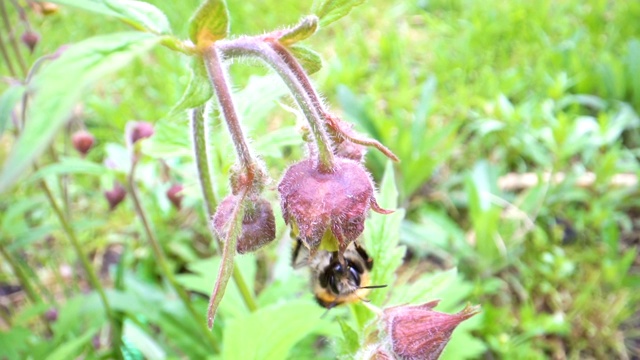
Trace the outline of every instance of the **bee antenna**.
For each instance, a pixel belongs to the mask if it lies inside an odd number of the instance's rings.
[[[368,286],[364,286],[358,288],[360,289],[375,289],[384,288],[388,286],[386,285],[372,285]]]

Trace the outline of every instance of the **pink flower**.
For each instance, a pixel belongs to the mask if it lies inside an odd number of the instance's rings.
[[[406,360],[433,360],[438,359],[449,340],[454,329],[463,321],[479,313],[479,306],[468,306],[456,314],[447,314],[432,310],[440,301],[436,300],[421,305],[407,305],[390,307],[384,310],[383,317],[386,327],[387,336],[391,338],[392,349],[399,358]]]

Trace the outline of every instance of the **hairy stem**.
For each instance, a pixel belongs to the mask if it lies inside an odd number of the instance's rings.
[[[270,41],[269,46],[274,49],[283,60],[290,66],[290,70],[294,73],[296,78],[309,96],[312,104],[318,113],[329,126],[333,128],[339,135],[356,144],[373,147],[377,149],[390,159],[397,162],[399,159],[391,150],[376,140],[372,139],[363,138],[356,135],[351,131],[342,131],[333,116],[331,116],[324,106],[319,96],[306,73],[298,61],[285,46],[276,41]]]
[[[117,318],[110,305],[106,296],[104,289],[101,284],[98,277],[94,271],[88,258],[84,253],[81,245],[76,235],[74,230],[63,212],[57,203],[50,189],[45,181],[41,179],[40,184],[53,210],[65,233],[69,239],[73,248],[81,262],[83,268],[91,285],[97,292],[104,308],[111,325],[113,348],[116,349],[115,354],[118,359],[122,359],[122,353],[120,350],[122,337]],[[36,165],[36,170],[38,169]]]
[[[216,42],[215,46],[226,55],[237,57],[249,55],[255,56],[262,60],[276,71],[276,72],[283,80],[291,92],[296,102],[304,114],[315,140],[317,146],[320,168],[326,171],[333,171],[334,156],[332,148],[332,144],[326,131],[323,120],[313,104],[312,97],[301,84],[299,77],[304,75],[297,74],[291,70],[292,67],[283,60],[276,51],[259,39],[248,37],[244,37],[233,40]]]
[[[246,171],[248,183],[252,183],[255,176],[256,163],[252,156],[241,127],[240,123],[233,101],[229,81],[223,67],[218,51],[213,45],[204,50],[203,55],[206,68],[216,97],[218,101],[221,114],[224,119],[233,142],[242,169]]]
[[[178,283],[169,265],[163,250],[151,227],[151,224],[149,220],[138,196],[137,188],[135,182],[135,173],[137,161],[133,158],[131,167],[128,177],[128,189],[134,204],[135,212],[142,224],[143,228],[153,252],[156,260],[164,276],[177,294],[209,343],[214,350],[219,352],[220,348],[218,343],[199,316],[192,304],[188,294]]]
[[[205,116],[204,115],[204,107],[200,107],[191,110],[190,117],[192,134],[194,146],[194,154],[196,161],[199,179],[206,209],[207,219],[211,219],[215,212],[216,205],[216,201],[211,180],[207,148]],[[234,264],[233,271],[233,279],[240,292],[244,302],[248,309],[252,312],[258,309],[254,294],[250,290],[239,269]],[[224,245],[216,235],[212,233],[213,238],[216,240],[218,247],[224,254]]]
[[[203,195],[207,216],[209,219],[215,212],[217,202],[213,188],[209,166],[209,162],[206,135],[206,128],[204,112],[204,107],[190,109],[190,118],[191,132],[194,149],[194,156],[196,163],[199,181]]]

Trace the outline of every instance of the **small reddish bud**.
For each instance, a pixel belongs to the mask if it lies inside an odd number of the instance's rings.
[[[95,139],[93,135],[86,131],[83,130],[75,132],[72,136],[72,143],[75,149],[84,156],[85,156],[94,145]]]
[[[152,123],[146,122],[135,122],[132,127],[130,134],[130,139],[131,143],[135,143],[142,139],[151,137],[154,133],[154,127]]]
[[[110,210],[115,209],[124,199],[126,195],[126,191],[123,186],[118,183],[116,183],[112,189],[104,192],[105,197],[108,201]]]
[[[408,305],[391,307],[384,310],[382,317],[385,323],[387,335],[391,338],[392,349],[399,358],[405,360],[437,360],[448,342],[454,329],[463,321],[479,313],[479,306],[468,306],[456,314],[447,314],[432,310],[438,304],[439,300],[435,300],[421,305]]]
[[[34,50],[40,39],[40,37],[37,33],[32,31],[33,30],[28,30],[23,33],[21,37],[21,41],[28,47],[32,54]]]
[[[49,322],[55,322],[58,318],[58,310],[55,308],[51,308],[47,310],[44,315],[45,319]]]
[[[300,231],[298,235],[310,250],[317,250],[326,231],[330,230],[337,241],[341,252],[363,232],[365,219],[369,208],[386,212],[378,207],[374,197],[373,185],[370,176],[360,163],[349,159],[337,157],[335,162],[333,172],[327,172],[320,171],[312,159],[304,160],[291,166],[285,173],[278,187],[281,197],[281,205],[284,218],[287,224],[294,223]]]
[[[249,199],[250,205],[245,210],[242,226],[242,232],[237,242],[237,252],[241,254],[255,251],[266,245],[275,239],[275,219],[271,205],[267,200],[256,196],[257,197]],[[240,197],[235,195],[229,195],[220,203],[213,217],[213,226],[216,232],[221,239],[225,239],[227,235],[228,224],[238,203]]]
[[[184,187],[180,184],[174,184],[167,190],[166,195],[167,197],[176,208],[179,209],[181,208],[181,204],[183,197],[182,191]]]

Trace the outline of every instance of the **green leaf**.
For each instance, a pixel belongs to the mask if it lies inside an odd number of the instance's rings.
[[[224,0],[205,0],[191,18],[189,28],[189,36],[193,43],[197,45],[207,46],[211,42],[227,37],[229,33],[229,16],[227,7]]]
[[[362,4],[366,0],[321,0],[315,2],[312,11],[320,18],[321,26],[325,26],[345,16],[355,7]]]
[[[427,118],[431,109],[434,97],[437,82],[435,76],[430,76],[422,85],[420,100],[416,110],[411,132],[413,146],[419,146],[424,139],[427,127]]]
[[[312,74],[318,71],[322,68],[322,60],[319,54],[305,47],[297,45],[293,45],[288,48],[291,53],[295,56],[308,74]]]
[[[170,25],[166,16],[163,12],[154,6],[146,2],[130,0],[52,0],[51,2],[63,5],[72,6],[97,13],[116,17],[140,31],[147,31],[158,34],[170,34],[171,30]]]
[[[0,331],[0,358],[7,359],[15,359],[26,358],[26,356],[29,352],[28,349],[30,348],[29,341],[33,336],[33,330],[27,328],[27,327],[18,326],[14,325],[6,331]]]
[[[208,296],[211,292],[215,281],[215,273],[220,265],[220,257],[214,257],[190,263],[187,267],[191,273],[187,274],[181,274],[176,277],[179,283],[189,290],[198,292]],[[248,310],[234,281],[227,288],[223,299],[220,305],[219,312],[237,317],[247,314]],[[248,280],[247,284],[251,292],[253,292],[255,275],[257,270],[255,256],[249,254],[235,257],[235,261],[244,278]]]
[[[213,95],[213,90],[208,78],[206,69],[202,58],[196,55],[193,59],[191,77],[188,85],[182,97],[170,112],[170,116],[175,115],[182,111],[189,109],[198,107],[206,103]]]
[[[54,175],[76,174],[101,176],[110,170],[104,166],[84,159],[76,158],[62,158],[59,162],[50,164],[41,168],[33,175],[29,177],[28,181],[31,182]]]
[[[307,17],[303,18],[299,24],[283,33],[277,40],[284,45],[290,45],[295,43],[306,39],[313,35],[318,29],[318,24],[319,20],[317,16],[312,15]]]
[[[85,345],[88,345],[95,333],[97,333],[98,328],[94,328],[87,332],[83,335],[79,337],[74,337],[67,341],[66,341],[47,357],[46,356],[46,360],[63,360],[67,359],[78,358],[81,354],[84,349]]]
[[[344,112],[348,118],[360,126],[375,139],[383,139],[383,133],[379,130],[375,120],[369,112],[370,104],[365,102],[360,99],[345,85],[338,85],[337,92],[338,100]]]
[[[191,146],[191,142],[189,130],[189,124],[186,119],[173,116],[173,117],[162,119],[154,125],[155,134],[142,144],[143,152],[148,155],[157,158],[171,158],[187,156],[188,157],[193,156],[193,152]]]
[[[25,127],[8,157],[0,174],[0,193],[6,191],[46,148],[62,125],[66,122],[74,106],[87,92],[87,88],[103,77],[114,72],[130,63],[133,57],[150,49],[158,42],[159,38],[149,34],[133,32],[126,32],[94,37],[83,41],[67,49],[60,58],[54,61],[34,77],[29,90],[33,95]]]
[[[400,228],[404,214],[404,209],[396,209],[394,213],[385,215],[372,212],[364,232],[364,243],[369,254],[375,261],[371,274],[371,281],[373,285],[392,285],[394,281],[394,273],[401,264],[405,253],[405,246],[399,246],[400,234]],[[396,208],[398,193],[395,182],[392,164],[388,162],[380,187],[380,192],[377,198],[378,202],[383,208],[392,210]],[[369,297],[373,304],[381,305],[390,287],[372,291]]]
[[[265,157],[271,157],[279,159],[283,158],[282,151],[283,148],[289,146],[300,146],[303,142],[302,138],[297,130],[295,126],[288,126],[268,133],[260,137],[254,142],[254,146],[257,152],[261,154]]]
[[[25,91],[24,86],[20,85],[16,85],[8,88],[0,97],[0,136],[2,135],[8,124],[11,118],[12,112],[15,106],[19,101],[22,97]]]
[[[161,345],[150,335],[131,321],[127,320],[124,324],[124,329],[123,334],[127,341],[134,345],[146,359],[166,359],[167,356]]]
[[[321,326],[323,322],[321,317],[324,310],[310,301],[299,301],[289,302],[263,308],[247,316],[228,322],[225,327],[222,354],[224,359],[265,360],[286,359],[290,351],[296,343]]]
[[[358,334],[346,321],[338,317],[337,319],[342,331],[343,338],[338,340],[338,343],[340,348],[340,352],[345,355],[350,354],[355,354],[360,347],[360,342]]]

